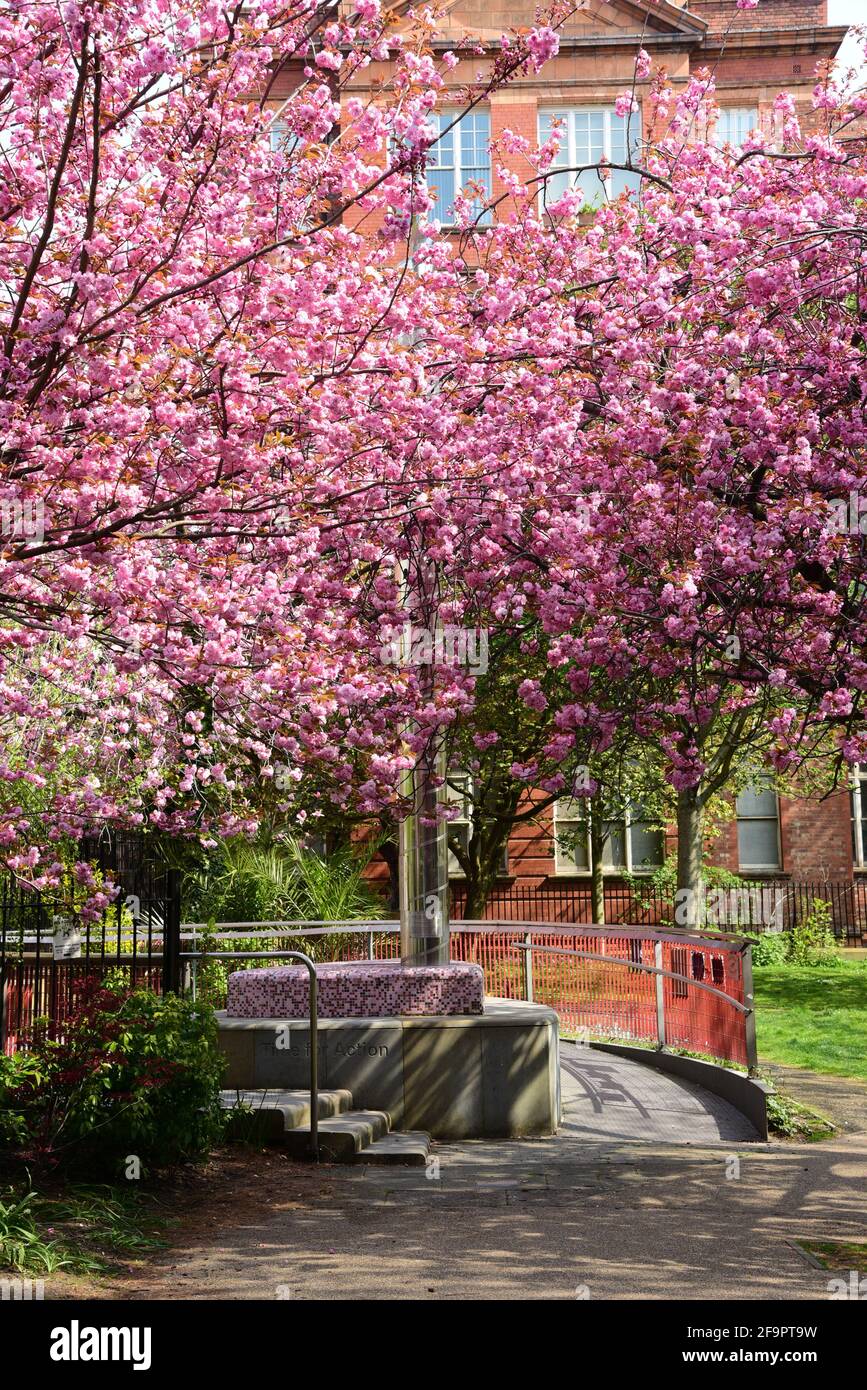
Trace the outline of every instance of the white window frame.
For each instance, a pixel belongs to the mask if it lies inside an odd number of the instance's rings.
[[[757,106],[721,106],[715,120],[713,134],[713,143],[722,148],[729,144],[734,149],[740,149],[751,133],[759,128],[759,112]],[[733,121],[738,121],[737,139],[731,139],[731,126]],[[744,129],[740,129],[742,117],[752,118],[752,123]],[[723,123],[725,127],[725,138],[723,138]]]
[[[542,118],[561,118],[565,125],[560,144],[560,152],[566,154],[565,167],[561,172],[568,171],[572,188],[580,184],[581,174],[576,170],[582,162],[578,155],[575,117],[601,114],[603,118],[603,158],[612,160],[612,117],[617,118],[614,105],[597,103],[583,106],[542,106],[537,111],[537,135],[540,145],[544,142],[542,132]],[[639,109],[630,113],[627,123],[627,139],[637,149],[641,139],[643,128],[642,110],[639,102]],[[621,195],[613,191],[613,180],[611,176],[605,180],[599,180],[600,188],[594,196],[599,200],[599,205],[613,201]],[[540,204],[544,211],[546,180],[540,190]],[[559,167],[553,163],[547,173],[556,174]]]
[[[459,793],[451,784],[460,781],[471,785],[474,780],[471,773],[459,769],[448,773],[446,795],[449,804],[463,802],[466,814],[459,816],[448,821],[447,831],[456,825],[464,825],[468,827],[468,834],[472,824],[467,801],[467,792]],[[465,874],[450,848],[447,848],[447,870],[449,879],[465,879]],[[497,876],[507,876],[509,872],[508,842],[503,848],[503,857],[497,868]]]
[[[782,851],[779,796],[773,784],[762,789],[762,783],[771,783],[771,777],[759,777],[749,789],[757,792],[761,789],[773,790],[775,802],[775,815],[759,814],[744,815],[739,812],[737,806],[737,796],[735,801],[736,831],[738,838],[738,864],[740,873],[761,873],[765,872],[778,873],[782,871]],[[776,828],[776,843],[777,849],[776,864],[744,864],[741,859],[740,838],[740,823],[765,822],[773,820]]]
[[[449,133],[452,146],[451,163],[442,165],[439,161],[439,137],[431,148],[431,155],[437,157],[437,163],[428,167],[432,170],[439,168],[453,172],[455,198],[464,192],[469,182],[479,183],[486,187],[488,200],[492,195],[492,157],[490,145],[491,133],[491,116],[489,108],[481,107],[460,116],[460,110],[446,109],[438,113],[440,128],[449,126],[456,120]],[[487,136],[484,149],[485,165],[474,164],[465,174],[463,164],[463,147],[462,128],[465,122],[482,117],[487,121]],[[451,214],[452,204],[442,204],[438,197],[434,204],[433,216],[445,229],[455,225]],[[492,214],[490,208],[481,213],[481,199],[472,199],[473,204],[479,204],[480,213],[475,225],[483,228],[492,224]]]
[[[856,869],[867,869],[867,826],[865,826],[865,807],[867,807],[867,768],[857,764],[852,770],[852,783],[850,797],[850,812],[852,824],[853,848],[853,864]]]
[[[590,807],[588,801],[584,816],[563,814],[563,806],[581,808],[581,801],[566,798],[561,798],[554,802],[552,823],[554,843],[555,875],[590,877],[593,867],[590,833]],[[613,876],[634,875],[651,875],[664,863],[664,832],[660,831],[660,858],[658,863],[634,865],[630,831],[633,823],[643,825],[648,824],[647,817],[633,817],[627,807],[622,817],[610,817],[612,821],[622,822],[625,865],[602,865],[603,875]],[[574,851],[560,846],[557,825],[565,822],[572,826],[586,825],[585,836],[587,868],[578,867],[574,858]]]

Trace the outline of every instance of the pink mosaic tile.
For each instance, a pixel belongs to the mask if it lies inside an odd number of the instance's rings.
[[[481,966],[459,961],[440,966],[402,966],[398,961],[325,963],[317,967],[318,1013],[321,1018],[454,1015],[479,1015],[483,1013],[484,978]],[[234,972],[229,975],[226,1014],[232,1018],[299,1018],[308,1016],[308,972],[305,966],[275,966]]]

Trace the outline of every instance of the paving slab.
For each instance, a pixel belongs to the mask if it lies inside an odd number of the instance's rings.
[[[719,1140],[747,1141],[759,1138],[752,1123],[724,1099],[691,1082],[634,1061],[596,1052],[588,1047],[561,1042],[561,1092],[563,1100],[562,1134],[597,1141],[607,1138],[697,1144]]]

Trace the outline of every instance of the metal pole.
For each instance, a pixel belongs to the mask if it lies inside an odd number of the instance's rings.
[[[666,1045],[665,1007],[664,996],[664,978],[663,974],[656,974],[655,979],[657,1027],[658,1046],[660,1050],[664,1050]],[[663,967],[662,941],[654,941],[654,962],[656,970],[661,971]]]
[[[533,1002],[534,990],[532,951],[532,942],[531,933],[527,932],[524,939],[525,951],[524,959],[525,963],[524,974],[524,993],[525,1001]]]
[[[742,967],[744,998],[744,1002],[749,1011],[745,1018],[745,1045],[749,1075],[754,1075],[758,1065],[757,1050],[756,1025],[751,947],[750,943],[745,943],[742,954]]]
[[[303,953],[298,952],[298,956],[308,968],[309,980],[309,1018],[310,1022],[309,1037],[311,1051],[310,1066],[310,1142],[311,1156],[314,1162],[319,1162],[318,1117],[318,1013],[317,980],[314,962]]]
[[[446,759],[444,750],[429,738],[404,780],[403,793],[413,808],[399,826],[399,867],[401,958],[404,965],[444,964],[449,961],[447,831],[441,814],[446,801]],[[424,538],[420,539],[421,551],[411,572],[409,562],[402,567],[402,580],[408,624],[409,650],[403,658],[419,665],[421,693],[432,702],[435,696],[438,631],[438,601],[436,568],[423,552]]]

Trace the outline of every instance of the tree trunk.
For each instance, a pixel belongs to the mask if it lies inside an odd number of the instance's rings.
[[[699,787],[683,788],[678,792],[677,805],[677,889],[675,921],[678,926],[693,926],[701,924],[702,911],[703,809]]]
[[[469,920],[479,920],[483,918],[485,909],[490,892],[490,885],[484,883],[480,878],[471,883],[467,881],[464,911],[464,919]]]

